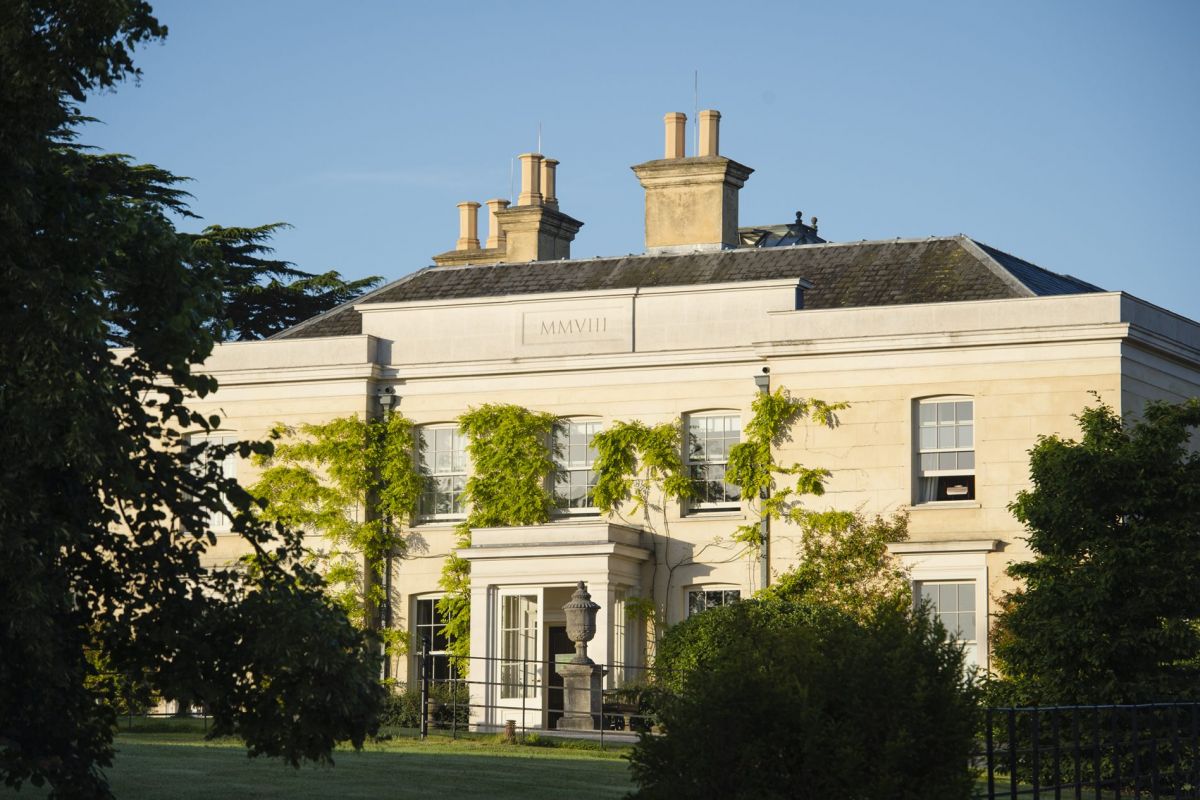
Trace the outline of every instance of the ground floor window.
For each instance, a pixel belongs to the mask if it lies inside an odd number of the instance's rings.
[[[428,642],[430,656],[428,677],[432,680],[447,680],[453,677],[450,660],[447,650],[447,639],[444,628],[446,621],[445,617],[437,607],[440,597],[422,597],[416,599],[413,631],[415,638],[416,657],[419,661],[424,642]],[[419,669],[414,673],[419,677]]]
[[[925,604],[930,614],[942,622],[948,636],[965,646],[968,667],[978,663],[978,640],[976,610],[976,583],[972,581],[924,581],[917,584],[917,598]]]
[[[619,688],[624,685],[627,679],[626,672],[626,667],[628,659],[628,636],[626,594],[624,589],[615,589],[611,616],[613,633],[612,650],[612,665],[609,678],[609,688]]]
[[[741,599],[741,592],[737,589],[708,589],[699,588],[687,591],[688,604],[688,617],[709,609],[734,603]]]
[[[538,599],[536,595],[507,595],[501,597],[500,642],[500,699],[516,699],[536,697],[538,693],[538,675],[539,661],[537,649],[538,633]]]

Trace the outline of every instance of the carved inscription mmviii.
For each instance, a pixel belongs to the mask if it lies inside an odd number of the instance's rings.
[[[601,343],[611,344],[618,349],[622,347],[628,335],[629,323],[627,315],[622,308],[604,307],[593,307],[568,310],[524,312],[522,324],[522,342],[526,345],[554,345],[573,346],[581,344],[595,345]]]
[[[578,334],[604,334],[607,330],[607,316],[541,320],[538,332],[539,336],[562,337],[571,337]]]

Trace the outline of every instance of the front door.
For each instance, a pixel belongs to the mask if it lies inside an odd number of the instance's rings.
[[[549,626],[548,631],[548,641],[550,674],[547,679],[548,695],[548,712],[547,729],[552,730],[557,729],[557,722],[563,715],[564,702],[563,691],[563,680],[556,670],[560,655],[573,656],[575,650],[574,645],[567,635],[565,626]]]

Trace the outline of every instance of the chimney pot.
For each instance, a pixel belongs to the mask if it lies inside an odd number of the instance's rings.
[[[719,124],[721,116],[719,111],[710,109],[701,111],[699,115],[700,126],[699,139],[699,156],[719,156]]]
[[[498,223],[497,212],[509,207],[510,201],[503,199],[492,199],[485,202],[488,209],[488,236],[486,245],[487,249],[497,249],[504,248],[506,243],[506,236]]]
[[[472,250],[479,249],[480,245],[478,237],[478,211],[480,203],[472,201],[468,201],[457,204],[460,214],[460,226],[459,237],[456,244],[456,250]]]
[[[518,157],[521,162],[521,191],[518,197],[518,206],[539,206],[543,204],[543,195],[541,191],[541,164],[544,157],[539,153],[525,153]]]
[[[687,119],[686,115],[680,112],[671,112],[664,115],[665,129],[665,159],[676,159],[685,157],[686,124]]]
[[[552,158],[546,158],[541,163],[541,189],[543,196],[543,204],[553,209],[558,209],[558,203],[556,195],[556,167],[560,162]]]

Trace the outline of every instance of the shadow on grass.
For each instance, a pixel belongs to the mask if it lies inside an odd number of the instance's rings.
[[[213,800],[219,798],[310,800],[333,798],[416,799],[484,798],[534,800],[560,800],[564,797],[621,798],[631,789],[627,762],[618,758],[540,748],[501,746],[479,742],[389,742],[360,751],[340,750],[335,754],[335,766],[306,765],[296,770],[275,759],[250,759],[238,741],[202,742],[194,735],[158,730],[155,735],[122,735],[116,740],[117,756],[107,775],[118,800]],[[27,785],[18,793],[0,786],[0,798],[43,798],[47,791]]]

